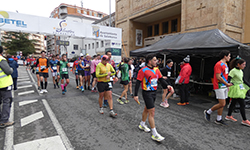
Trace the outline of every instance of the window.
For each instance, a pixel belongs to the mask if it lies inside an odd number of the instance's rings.
[[[148,29],[148,37],[152,36],[152,26],[149,26]]]
[[[102,18],[102,14],[98,14],[98,17],[101,18]]]
[[[96,48],[99,48],[99,44],[100,43],[96,42]]]
[[[171,21],[171,33],[176,32],[177,32],[178,28],[178,21],[179,20],[175,19]]]
[[[169,24],[168,20],[167,22],[163,22],[162,25],[162,31],[163,33],[161,34],[167,34],[168,32]]]
[[[81,10],[78,9],[77,12],[80,13],[81,13]]]
[[[101,41],[101,47],[104,47],[104,43],[105,42]]]
[[[84,14],[87,14],[87,12],[88,11],[84,10]]]
[[[157,25],[154,25],[154,36],[159,35],[159,24],[155,24]]]
[[[85,44],[85,51],[87,48],[87,44]]]
[[[57,14],[58,13],[57,9],[55,13]]]
[[[90,44],[88,44],[88,49],[90,49]]]
[[[73,45],[73,49],[76,50],[78,50],[78,45]]]
[[[94,13],[94,16],[97,17],[97,13]]]
[[[92,49],[94,49],[94,43],[92,43]]]
[[[89,15],[92,16],[92,11],[89,11]]]

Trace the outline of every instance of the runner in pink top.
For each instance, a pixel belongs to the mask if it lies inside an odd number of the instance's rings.
[[[97,80],[95,72],[96,70],[96,66],[99,65],[97,64],[101,62],[101,58],[100,54],[97,54],[95,58],[91,61],[90,70],[91,70],[92,80],[93,80],[92,83],[92,88],[91,92],[97,92],[96,87]]]

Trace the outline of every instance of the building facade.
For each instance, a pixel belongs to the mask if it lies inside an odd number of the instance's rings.
[[[44,35],[38,34],[30,34],[28,38],[31,40],[36,40],[36,42],[34,44],[35,49],[35,53],[32,55],[36,56],[40,56],[42,51],[46,51],[46,47],[45,42]]]
[[[100,41],[100,44],[98,43],[94,40],[79,38],[68,37],[62,36],[48,36],[48,37],[47,41],[48,53],[55,54],[65,54],[67,53],[69,58],[70,58],[81,55],[79,54],[81,53],[93,55],[97,53],[96,52],[97,47],[101,47],[102,43]],[[101,19],[106,16],[107,16],[107,14],[97,11],[67,4],[63,3],[62,3],[51,12],[51,18],[55,18],[73,21],[76,22],[80,22],[88,24],[92,24],[92,23]],[[56,45],[56,40],[69,41],[69,46],[62,46]]]
[[[116,27],[123,29],[123,47],[124,55],[128,56],[130,51],[150,45],[158,41],[166,35],[180,33],[201,31],[215,29],[217,28],[232,38],[243,43],[250,43],[250,29],[246,27],[250,25],[250,20],[246,18],[250,18],[250,10],[246,9],[250,7],[250,2],[246,0],[176,0],[116,0]]]

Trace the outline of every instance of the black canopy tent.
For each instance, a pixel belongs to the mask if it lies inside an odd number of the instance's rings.
[[[164,63],[167,58],[172,58],[175,62],[179,62],[188,54],[191,58],[191,66],[193,67],[193,71],[192,76],[198,78],[195,80],[210,80],[213,76],[213,67],[215,63],[219,60],[218,55],[221,50],[225,49],[230,51],[232,55],[232,59],[238,55],[243,58],[247,61],[247,66],[244,70],[244,74],[246,79],[250,82],[250,63],[250,47],[239,42],[231,38],[218,29],[213,29],[215,30],[210,30],[206,31],[185,33],[165,36],[164,38],[154,44],[150,46],[135,50],[130,52],[130,56],[144,56],[149,53],[155,53],[160,54],[164,56]]]

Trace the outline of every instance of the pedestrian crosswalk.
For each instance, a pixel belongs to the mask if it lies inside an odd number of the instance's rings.
[[[5,144],[4,149],[7,150],[23,150],[21,149],[29,150],[60,149],[60,150],[73,149],[71,144],[54,114],[48,103],[46,99],[42,99],[41,95],[39,93],[34,79],[30,73],[23,67],[19,67],[19,74],[23,75],[17,79],[18,83],[17,84],[18,88],[12,93],[14,101],[12,105],[12,108],[10,116],[10,121],[15,119],[16,125],[6,128]],[[38,98],[31,99],[32,96]],[[42,133],[37,132],[38,129]],[[49,130],[50,132],[46,131]]]

